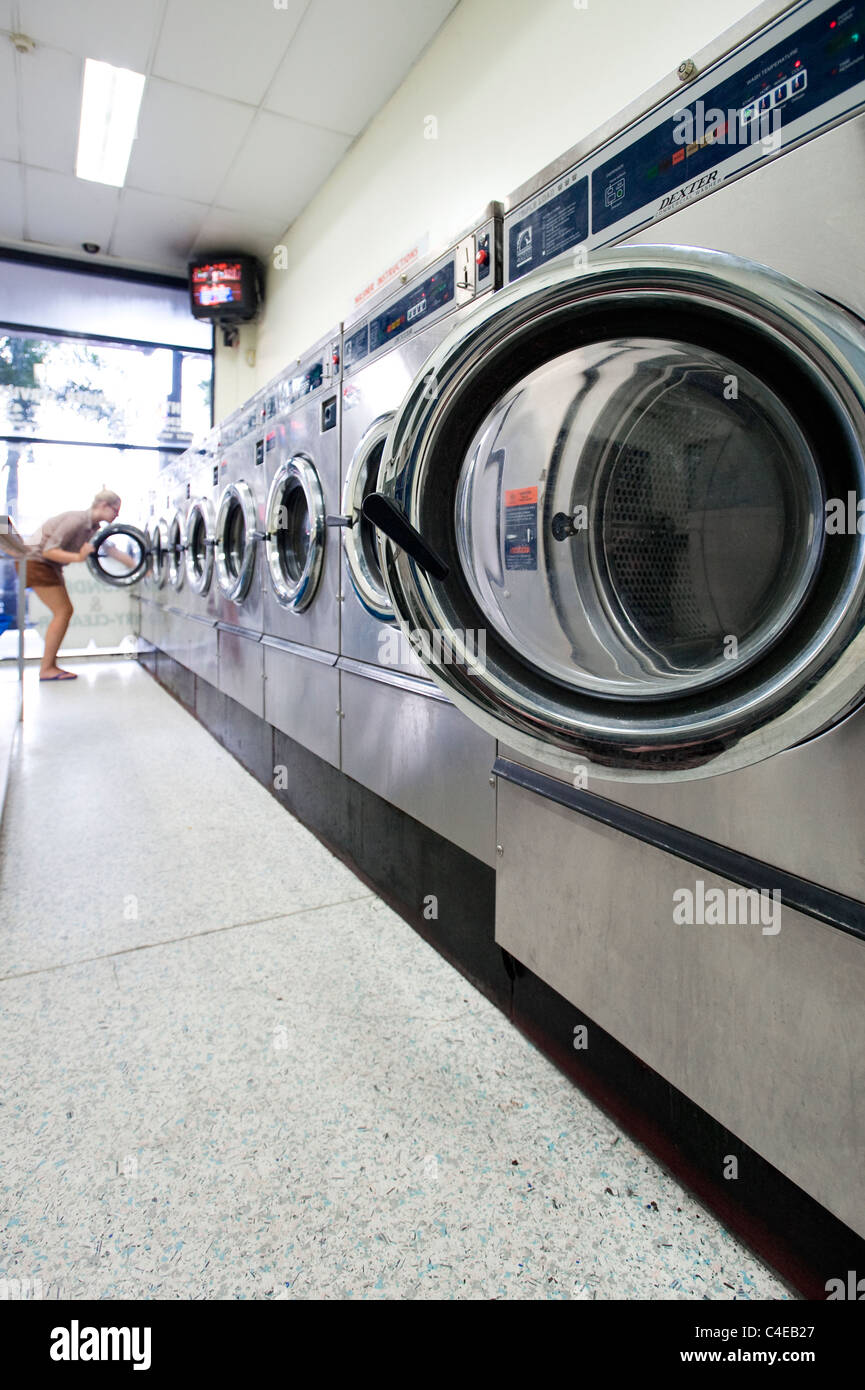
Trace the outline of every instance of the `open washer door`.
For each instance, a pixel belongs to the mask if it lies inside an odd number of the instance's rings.
[[[127,524],[113,523],[106,526],[95,535],[92,542],[95,550],[86,558],[89,569],[99,580],[114,587],[128,587],[138,582],[146,575],[150,558],[150,546],[146,535],[139,529]]]
[[[394,421],[379,476],[380,493],[363,504],[378,526],[382,568],[397,618],[434,679],[466,713],[503,741],[559,769],[587,768],[600,778],[658,780],[703,777],[753,763],[824,730],[855,707],[865,686],[865,537],[857,530],[855,498],[865,498],[865,330],[857,319],[823,297],[760,266],[724,254],[688,248],[650,246],[609,251],[576,272],[571,266],[537,274],[473,311],[425,363]]]
[[[367,429],[360,440],[349,465],[343,493],[342,508],[349,523],[344,532],[345,551],[351,583],[363,607],[378,621],[394,623],[395,617],[381,570],[375,527],[363,514],[362,508],[366,498],[376,490],[385,443],[395,415],[391,412],[378,417]]]

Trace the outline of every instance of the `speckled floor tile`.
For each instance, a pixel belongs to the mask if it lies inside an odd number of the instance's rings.
[[[0,839],[0,975],[15,974],[202,931],[363,896],[370,892],[300,824],[281,811],[271,798],[183,708],[161,690],[133,661],[70,664],[79,674],[79,681],[39,686],[35,671],[28,671],[24,736],[15,754],[8,804]]]
[[[107,840],[81,836],[75,875],[62,882],[63,922],[42,919],[45,898],[18,885],[21,934],[35,926],[47,968],[0,981],[3,1073],[0,1276],[41,1280],[43,1296],[70,1299],[784,1299],[791,1296],[780,1281],[570,1083],[396,915],[363,888],[334,861],[310,877],[300,852],[290,870],[323,901],[254,925],[237,925],[246,909],[243,872],[230,872],[207,920],[227,927],[169,941],[150,925],[152,939],[97,937],[113,954],[82,963],[73,922],[88,921],[89,883],[99,881]],[[80,755],[88,740],[88,706],[64,717],[76,755],[54,772],[74,810],[86,792],[93,800],[91,823],[106,819],[105,789],[123,765],[137,766],[142,799],[159,797],[162,766],[184,762],[199,733],[155,686],[135,707],[149,714],[106,730],[114,748],[106,765]],[[286,813],[208,740],[219,803],[248,807],[251,845],[298,835]],[[21,850],[21,820],[33,823],[33,771],[16,788],[9,835]],[[192,884],[215,871],[205,836],[187,843],[182,870]],[[54,726],[32,724],[29,735],[30,768],[41,759]],[[139,825],[127,862],[155,854],[149,825]],[[6,836],[4,876],[18,876]]]

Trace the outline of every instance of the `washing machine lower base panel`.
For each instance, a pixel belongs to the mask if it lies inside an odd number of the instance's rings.
[[[865,1266],[865,1240],[616,1038],[495,939],[496,871],[438,835],[312,753],[201,678],[181,671],[169,655],[159,651],[142,655],[141,662],[293,814],[350,867],[538,1046],[571,1080],[652,1153],[805,1298],[824,1300],[826,1280]],[[735,1185],[722,1179],[726,1154],[739,1156],[739,1176]],[[582,1024],[592,1032],[590,1049],[574,1049],[575,1030]],[[424,918],[424,899],[431,893],[438,897],[438,921]],[[287,767],[286,788],[274,790],[273,766]]]
[[[865,1185],[860,1156],[865,1143],[865,1108],[859,1080],[865,1047],[865,939],[798,909],[789,878],[766,869],[765,884],[722,876],[703,863],[666,851],[508,779],[507,764],[500,764],[497,826],[501,852],[497,880],[496,941],[659,1073],[865,1238]]]

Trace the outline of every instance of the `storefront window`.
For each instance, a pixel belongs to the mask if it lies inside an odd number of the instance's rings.
[[[185,443],[209,427],[212,356],[175,349],[111,343],[65,337],[38,337],[10,329],[0,332],[0,435],[56,440],[147,445]]]
[[[123,505],[119,520],[144,527],[161,468],[210,427],[213,367],[212,328],[190,316],[187,287],[181,280],[125,274],[107,276],[74,266],[47,265],[11,254],[0,256],[0,491],[0,514],[9,515],[20,533],[29,539],[54,514],[88,507],[95,492],[107,487],[120,493]],[[133,647],[134,598],[128,589],[112,589],[95,578],[86,564],[73,564],[64,573],[75,609],[63,653],[128,650]],[[17,655],[15,566],[0,556],[0,660]],[[49,613],[31,591],[28,595],[25,649],[27,656],[40,656]]]

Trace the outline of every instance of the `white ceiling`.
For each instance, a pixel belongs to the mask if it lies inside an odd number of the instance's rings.
[[[82,241],[101,245],[99,260],[171,271],[184,270],[189,256],[209,251],[247,251],[266,257],[367,124],[392,95],[458,0],[165,0],[0,0],[0,244],[80,256]],[[84,58],[90,57],[147,74],[138,130],[123,190],[76,179],[74,174]],[[18,54],[9,40],[10,32],[24,33],[37,44],[32,53]]]

